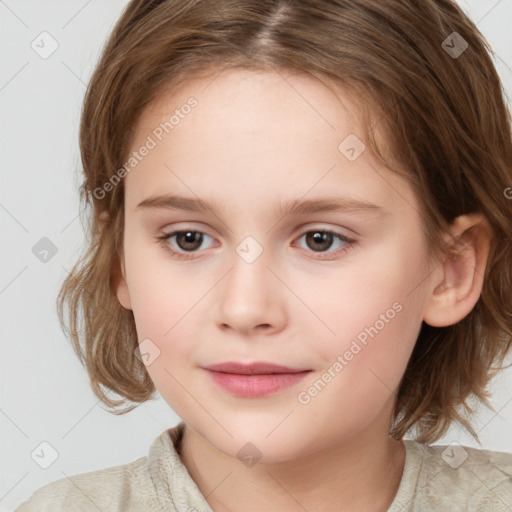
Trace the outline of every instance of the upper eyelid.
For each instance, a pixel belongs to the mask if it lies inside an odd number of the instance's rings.
[[[310,232],[320,231],[325,232],[331,233],[335,236],[337,236],[341,239],[346,239],[347,242],[356,242],[356,238],[350,234],[346,234],[337,230],[336,228],[312,226],[313,227],[301,227],[298,233],[294,236],[294,240],[301,238],[306,234]],[[188,232],[200,233],[207,236],[211,238],[218,243],[218,240],[213,236],[209,234],[201,229],[186,227],[182,228],[173,228],[167,232],[163,230],[164,235],[167,239],[171,239],[179,233]]]
[[[338,230],[342,228],[339,228],[330,227],[323,225],[325,226],[309,226],[311,227],[302,226],[296,230],[298,234],[302,235],[308,232],[313,231],[324,231],[328,232],[349,238],[354,238],[354,235],[358,235],[356,232],[347,228],[343,228],[344,229],[349,231],[354,234],[346,234]],[[216,237],[209,234],[207,230],[200,228],[187,226],[183,227],[173,227],[168,229],[162,228],[162,233],[169,235],[173,235],[177,233],[184,232],[198,232],[202,234],[205,234],[210,237],[215,239]]]

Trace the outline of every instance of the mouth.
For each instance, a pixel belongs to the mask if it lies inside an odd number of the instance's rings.
[[[252,398],[261,397],[277,393],[296,384],[312,371],[311,369],[292,368],[271,363],[260,362],[248,364],[233,362],[228,362],[202,367],[209,375],[215,384],[224,391],[239,397]]]
[[[203,367],[211,371],[234,374],[245,375],[255,375],[278,374],[286,373],[287,374],[301,373],[310,370],[303,368],[292,368],[272,363],[262,362],[256,362],[248,364],[236,362],[226,362]]]

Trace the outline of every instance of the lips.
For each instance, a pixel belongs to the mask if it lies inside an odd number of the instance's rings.
[[[254,375],[277,374],[285,373],[290,374],[308,371],[308,369],[292,368],[265,362],[258,362],[247,364],[236,362],[226,362],[203,367],[211,371],[242,375]]]
[[[288,367],[271,363],[261,362],[246,364],[235,362],[227,362],[203,367],[207,372],[212,380],[220,389],[238,397],[249,398],[258,398],[277,393],[298,384],[305,376],[309,374],[312,370]]]

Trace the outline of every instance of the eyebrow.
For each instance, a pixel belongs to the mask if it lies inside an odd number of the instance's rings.
[[[385,209],[380,206],[364,200],[341,196],[304,200],[298,199],[288,200],[281,203],[277,206],[274,212],[277,216],[282,217],[291,214],[308,214],[320,212],[361,212],[373,214],[384,214],[388,213]],[[137,208],[148,209],[165,209],[182,210],[201,213],[205,213],[209,211],[216,213],[223,209],[212,202],[204,199],[187,197],[178,195],[157,195],[146,198],[137,205]]]

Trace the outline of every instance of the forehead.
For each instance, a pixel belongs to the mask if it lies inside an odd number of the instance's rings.
[[[270,135],[277,134],[281,140],[287,133],[300,131],[309,133],[329,131],[338,138],[352,131],[362,133],[360,99],[347,89],[325,78],[321,80],[307,73],[294,73],[284,70],[269,71],[241,69],[216,69],[209,73],[183,81],[163,91],[143,112],[135,130],[139,136],[144,136],[160,124],[170,120],[174,116],[171,139],[179,136],[178,124],[185,124],[198,133],[213,135],[216,130],[224,134],[263,133]],[[179,112],[188,110],[187,101],[193,97],[197,103],[192,112]]]
[[[245,196],[257,202],[270,201],[273,195],[283,197],[286,187],[295,199],[311,190],[320,193],[342,187],[356,196],[385,202],[390,192],[375,172],[379,164],[371,157],[369,146],[364,144],[361,110],[356,97],[340,87],[335,87],[310,75],[280,71],[222,70],[214,74],[186,81],[162,94],[144,111],[137,124],[131,150],[136,151],[152,139],[154,146],[127,177],[127,204],[144,195],[154,195],[160,187],[205,197],[214,194],[232,198]]]

